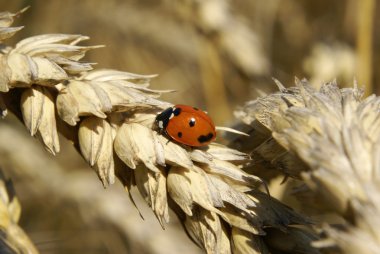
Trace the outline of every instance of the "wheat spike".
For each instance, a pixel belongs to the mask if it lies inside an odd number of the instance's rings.
[[[134,184],[155,214],[163,228],[169,220],[169,208],[174,210],[192,239],[208,253],[238,253],[242,250],[247,250],[251,253],[263,252],[271,247],[262,239],[268,227],[274,232],[285,231],[292,225],[310,224],[309,220],[258,189],[263,183],[259,178],[244,172],[242,168],[250,157],[246,154],[219,144],[212,144],[207,147],[195,149],[178,145],[155,131],[153,125],[156,114],[172,104],[157,99],[161,94],[168,91],[158,91],[147,88],[154,75],[141,75],[113,70],[91,70],[91,63],[79,63],[85,52],[99,46],[78,46],[80,42],[88,38],[82,35],[48,34],[27,38],[1,53],[1,88],[4,105],[22,120],[32,135],[38,137],[48,151],[54,154],[59,152],[58,131],[70,139],[84,158],[94,169],[105,187],[114,183],[115,176],[119,178],[129,192]],[[297,237],[304,230],[288,230],[287,237],[298,243]],[[309,253],[310,245],[305,244],[305,250],[301,253]],[[2,113],[6,109],[2,105]]]
[[[253,149],[254,154],[258,154],[267,160],[273,160],[272,168],[301,179],[305,184],[294,193],[299,196],[305,207],[312,206],[321,214],[327,211],[333,211],[347,222],[342,228],[327,225],[323,225],[323,230],[329,239],[313,244],[319,247],[329,247],[333,245],[339,248],[342,253],[378,253],[380,249],[379,236],[378,232],[380,211],[379,206],[379,157],[378,150],[380,137],[379,126],[379,98],[373,95],[363,99],[363,91],[355,84],[353,88],[339,89],[335,81],[325,84],[318,90],[313,89],[306,80],[296,80],[296,86],[288,89],[283,88],[278,92],[249,102],[235,114],[245,123],[255,127],[258,123],[264,126],[271,134],[266,142]],[[290,157],[294,158],[293,163],[300,160],[302,166],[297,168],[283,162]],[[269,144],[282,149],[262,149]]]

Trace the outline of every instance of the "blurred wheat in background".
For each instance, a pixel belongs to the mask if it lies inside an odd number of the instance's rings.
[[[71,1],[0,1],[0,117],[0,166],[6,176],[0,175],[1,253],[75,253],[380,253],[379,215],[379,100],[375,95],[365,96],[377,92],[377,7],[374,0],[320,1],[237,1],[217,0],[195,1]],[[207,110],[218,125],[231,125],[250,134],[250,137],[218,134],[217,143],[196,150],[177,145],[155,131],[153,125],[156,114],[176,102],[195,105]],[[294,81],[294,75],[306,78]],[[12,179],[16,192],[7,177]]]

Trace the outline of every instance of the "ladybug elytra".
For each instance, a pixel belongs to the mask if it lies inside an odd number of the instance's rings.
[[[155,122],[161,133],[165,133],[169,137],[179,143],[193,147],[206,146],[216,138],[215,126],[211,118],[203,111],[197,108],[185,105],[175,105],[175,106],[168,108],[156,116]]]

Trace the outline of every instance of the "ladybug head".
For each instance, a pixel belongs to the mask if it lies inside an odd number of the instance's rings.
[[[164,132],[167,126],[169,121],[173,114],[174,109],[172,108],[174,107],[169,107],[156,116],[155,121],[155,125],[157,129],[158,129],[160,133]]]

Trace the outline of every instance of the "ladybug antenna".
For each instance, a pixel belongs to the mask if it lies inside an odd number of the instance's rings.
[[[215,128],[217,129],[215,130],[222,131],[233,133],[240,135],[247,136],[249,136],[249,134],[236,130],[232,128],[226,127],[216,126]]]

